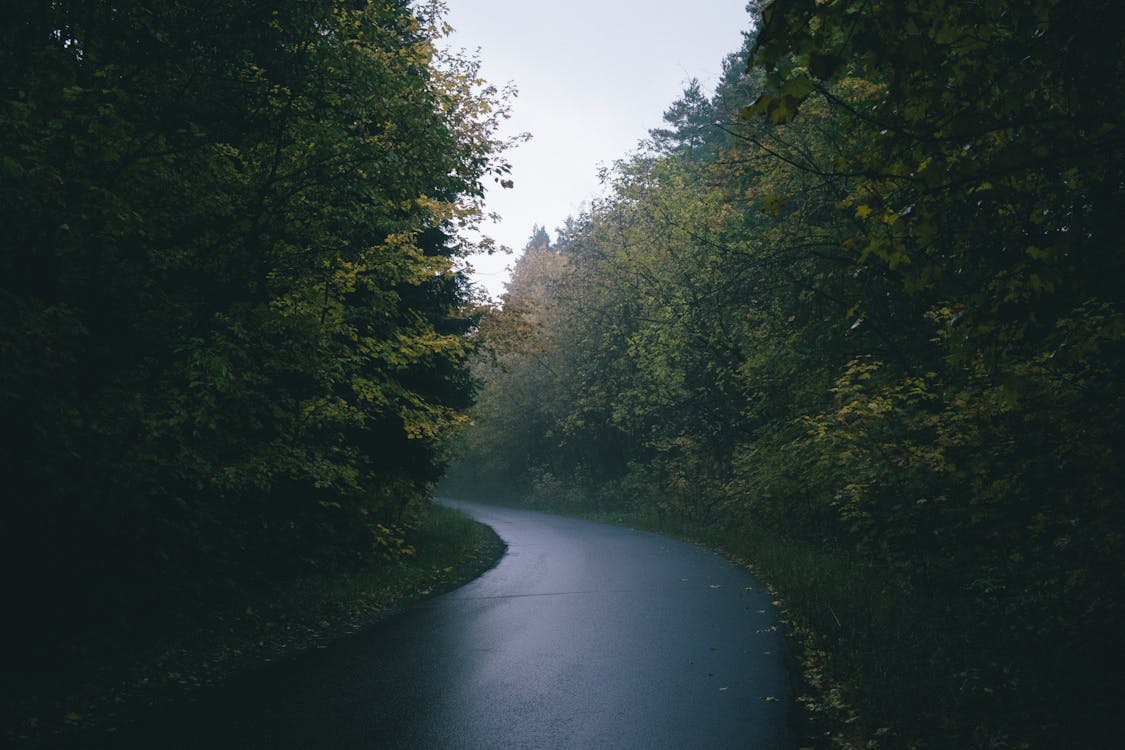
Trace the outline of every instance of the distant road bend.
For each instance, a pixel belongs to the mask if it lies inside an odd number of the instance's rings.
[[[653,534],[537,513],[446,500],[496,530],[510,547],[500,564],[475,581],[451,593],[431,599],[332,646],[274,664],[203,694],[197,703],[158,711],[130,730],[104,736],[104,748],[348,748],[471,749],[500,748],[723,749],[788,750],[793,742],[788,724],[792,698],[776,612],[757,580],[716,554]]]

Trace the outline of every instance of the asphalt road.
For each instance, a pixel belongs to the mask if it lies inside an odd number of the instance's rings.
[[[447,501],[493,527],[510,547],[499,565],[462,589],[423,602],[401,614],[335,644],[256,671],[202,695],[195,704],[166,708],[132,729],[105,736],[105,748],[300,748],[304,749],[353,748],[611,748],[615,750],[671,748],[788,750],[792,744],[788,723],[792,699],[776,612],[758,581],[716,554],[653,534],[531,512]]]

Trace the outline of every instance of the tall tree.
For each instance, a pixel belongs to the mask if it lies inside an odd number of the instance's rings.
[[[769,534],[838,550],[904,592],[924,591],[945,610],[911,665],[879,666],[875,721],[893,724],[904,711],[930,746],[1098,746],[1112,725],[1120,650],[1112,644],[1121,623],[1122,487],[1125,326],[1119,217],[1125,214],[1125,74],[1114,47],[1124,18],[1106,3],[776,0],[763,8],[761,30],[731,59],[715,97],[689,86],[649,146],[610,169],[610,196],[567,225],[550,257],[530,253],[517,266],[512,299],[537,314],[531,342],[507,355],[500,395],[535,382],[520,405],[540,408],[522,428],[514,484],[533,499],[641,507],[737,533]],[[487,381],[473,436],[520,417]],[[860,654],[865,647],[824,637],[830,648]],[[941,708],[925,692],[940,683]],[[521,275],[534,271],[537,284],[522,288]]]
[[[34,559],[37,574],[16,587],[49,622],[63,587],[95,602],[108,581],[207,580],[210,570],[245,575],[291,569],[304,558],[367,555],[387,544],[387,529],[409,521],[440,469],[439,446],[470,399],[468,282],[460,268],[461,231],[479,218],[484,179],[506,173],[495,132],[505,105],[496,90],[480,82],[476,62],[437,51],[441,21],[398,0],[291,2],[268,6],[231,0],[203,4],[164,2],[22,2],[9,11],[0,39],[0,220],[4,229],[0,287],[0,456],[6,483],[2,545],[9,561]]]

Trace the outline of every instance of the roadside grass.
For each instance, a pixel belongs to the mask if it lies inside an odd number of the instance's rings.
[[[191,607],[174,620],[136,624],[124,631],[111,628],[75,633],[71,643],[61,644],[69,656],[58,665],[6,674],[3,737],[14,746],[33,747],[76,732],[111,728],[148,706],[181,698],[193,690],[222,681],[231,674],[324,644],[374,623],[416,601],[459,587],[494,566],[506,547],[491,529],[450,508],[433,504],[407,540],[413,552],[393,560],[373,559],[367,567],[327,570],[280,583],[264,584],[209,606]]]
[[[804,684],[799,700],[805,709],[799,725],[805,747],[839,750],[961,750],[971,748],[1035,750],[1106,750],[1121,746],[1118,723],[1121,689],[1115,680],[1121,653],[1110,648],[1100,652],[1101,663],[1094,663],[1098,648],[1112,641],[1103,637],[1087,643],[1060,643],[1044,638],[1027,622],[1021,632],[1002,619],[990,619],[975,597],[954,579],[925,578],[888,564],[879,564],[852,552],[837,550],[747,527],[712,527],[636,514],[618,518],[633,525],[688,540],[723,553],[756,574],[774,593],[782,609]]]

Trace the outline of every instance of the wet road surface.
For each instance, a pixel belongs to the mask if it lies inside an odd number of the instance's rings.
[[[749,575],[713,553],[652,534],[525,511],[446,501],[494,528],[510,547],[498,566],[459,590],[427,601],[334,645],[259,669],[201,695],[196,703],[157,710],[136,727],[97,739],[106,748],[411,748],[612,748],[616,750],[670,748],[786,750],[792,746],[788,724],[791,696],[781,637],[769,595]]]

